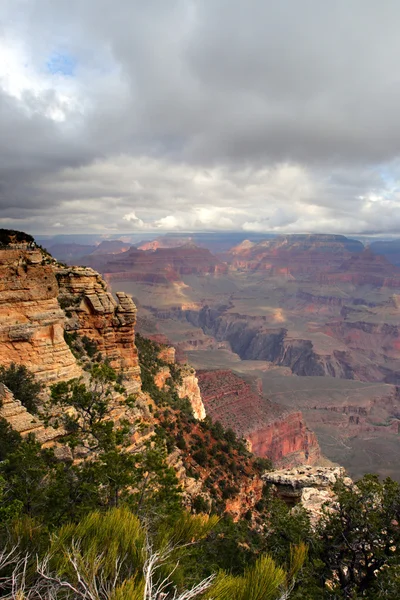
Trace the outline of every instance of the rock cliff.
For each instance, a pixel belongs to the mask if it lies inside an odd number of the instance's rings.
[[[203,402],[195,371],[189,367],[184,367],[181,372],[182,376],[182,381],[177,385],[178,397],[183,398],[188,397],[192,407],[194,417],[198,420],[203,420],[206,416],[206,411]]]
[[[203,402],[195,371],[189,365],[181,365],[179,373],[179,382],[175,384],[179,399],[188,398],[191,405],[194,417],[198,420],[203,420],[206,416],[206,411]],[[159,389],[165,389],[168,385],[171,375],[170,366],[164,366],[159,369],[154,378],[154,382]],[[172,356],[168,347],[163,347],[159,354],[159,358],[165,362],[166,357],[169,364],[174,364],[175,360],[171,360]]]
[[[312,341],[307,339],[291,338],[285,328],[273,328],[266,317],[262,316],[257,317],[225,312],[224,306],[221,310],[205,306],[200,311],[190,310],[176,310],[174,314],[179,318],[183,318],[196,327],[200,327],[206,335],[211,335],[219,342],[228,341],[233,352],[243,360],[262,360],[271,362],[275,365],[289,367],[294,374],[301,376],[322,376],[327,375],[351,379],[354,378],[351,358],[344,352],[334,351],[329,354],[320,355],[315,352]]]
[[[354,253],[359,253],[364,249],[361,242],[338,235],[329,235],[321,234],[305,235],[299,234],[295,235],[279,236],[271,240],[254,243],[247,241],[230,250],[227,259],[232,267],[239,270],[263,272],[271,276],[300,279],[315,278],[320,273],[330,269],[336,269],[348,258]]]
[[[331,284],[350,283],[357,286],[370,285],[376,288],[400,288],[400,269],[389,262],[384,256],[376,255],[368,249],[356,255],[353,255],[345,260],[335,270],[329,269],[319,275],[318,280],[324,284]]]
[[[80,371],[72,354],[64,339],[65,315],[58,302],[58,286],[51,260],[45,257],[40,249],[24,244],[0,248],[0,364],[8,365],[12,362],[26,365],[37,377],[40,381],[47,383],[79,376]]]
[[[109,360],[111,366],[117,370],[122,371],[125,377],[124,385],[129,392],[136,392],[140,386],[140,371],[135,339],[136,307],[130,296],[122,292],[117,292],[115,300],[100,275],[90,268],[75,267],[59,268],[55,269],[59,288],[59,302],[64,308],[67,316],[66,331],[75,332],[81,337],[85,336],[97,345],[97,351]]]
[[[7,387],[0,383],[0,418],[6,419],[12,428],[23,436],[33,433],[39,442],[44,446],[49,445],[60,436],[60,430],[56,430],[51,427],[45,427],[42,421],[27,411],[20,401],[16,399]]]
[[[305,424],[302,415],[299,411],[285,410],[280,406],[269,401],[260,394],[253,391],[250,385],[241,378],[230,371],[200,371],[197,373],[201,392],[206,411],[214,420],[219,420],[223,426],[232,428],[240,437],[244,437],[250,443],[251,449],[257,456],[269,458],[277,466],[290,466],[298,464],[315,464],[320,458],[320,449],[315,435]]]

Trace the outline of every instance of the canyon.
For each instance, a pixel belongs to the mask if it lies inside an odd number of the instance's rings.
[[[399,375],[400,371],[399,314],[400,287],[396,268],[355,240],[322,234],[317,236],[285,236],[268,240],[244,242],[218,257],[182,238],[177,248],[161,241],[144,251],[112,244],[112,252],[94,254],[89,261],[97,261],[104,279],[89,265],[68,268],[31,250],[28,258],[22,249],[6,250],[12,267],[2,295],[10,315],[0,330],[7,353],[4,363],[26,360],[42,380],[50,382],[76,372],[77,366],[62,333],[87,337],[95,343],[97,351],[125,373],[132,393],[141,387],[134,341],[135,330],[163,341],[167,357],[190,362],[200,373],[198,380],[204,407],[199,402],[196,377],[188,369],[180,396],[190,395],[198,417],[203,418],[203,410],[244,436],[257,454],[272,457],[276,465],[284,466],[329,459],[344,465],[355,478],[370,470],[400,478],[400,470],[394,458],[400,448]],[[35,281],[34,263],[49,285],[40,289],[44,302],[50,302],[53,321],[35,321],[26,302],[32,302],[29,290],[22,302],[19,289],[29,287],[23,273],[29,271],[29,278]],[[48,346],[59,361],[51,365],[37,359],[38,339],[44,350]],[[159,386],[164,386],[169,373],[159,373]],[[9,293],[17,294],[15,306]],[[211,398],[218,398],[219,409]]]
[[[132,294],[141,311],[137,328],[145,334],[164,335],[174,346],[180,359],[186,358],[199,370],[221,369],[234,371],[237,375],[262,380],[265,397],[277,402],[288,409],[301,411],[307,426],[316,433],[324,455],[343,464],[355,477],[374,470],[400,479],[400,469],[391,459],[386,466],[383,459],[388,449],[391,455],[400,448],[397,424],[399,418],[396,387],[400,384],[400,345],[399,334],[400,270],[385,258],[364,247],[361,242],[343,236],[319,235],[278,236],[272,239],[243,241],[229,250],[224,250],[215,257],[226,267],[207,271],[197,268],[202,252],[192,246],[192,253],[185,258],[194,264],[169,277],[168,268],[163,275],[161,261],[153,273],[150,261],[140,277],[135,271],[131,277],[128,266],[123,274],[100,269],[113,288]],[[313,407],[303,405],[303,388],[306,381]],[[370,389],[375,391],[373,402],[364,408],[361,391],[370,399]],[[351,414],[341,413],[350,392]],[[184,256],[185,248],[179,245],[173,252]],[[113,257],[102,257],[108,265],[113,264]],[[355,415],[358,408],[367,410],[365,415]]]
[[[224,370],[198,371],[197,374],[202,398],[207,414],[211,416],[213,420],[220,421],[224,427],[231,428],[240,436],[248,440],[250,450],[258,456],[269,458],[275,466],[291,466],[301,464],[316,464],[321,457],[319,447],[315,434],[306,426],[300,411],[285,409],[277,403],[273,403],[264,397],[261,390],[256,391],[242,378],[230,371]]]
[[[13,363],[26,365],[44,385],[79,377],[85,376],[85,363],[78,360],[71,340],[83,340],[93,356],[106,360],[122,377],[127,394],[141,395],[141,375],[135,339],[137,324],[137,309],[130,295],[123,291],[112,294],[100,274],[89,267],[62,265],[32,243],[10,244],[0,250],[0,308],[2,317],[0,331],[0,364],[7,366]],[[306,426],[300,412],[295,410],[284,410],[276,404],[269,403],[259,394],[254,394],[242,379],[226,372],[222,376],[231,382],[225,388],[226,396],[221,405],[231,393],[237,397],[245,395],[249,403],[248,424],[243,421],[234,427],[236,432],[247,439],[255,454],[269,458],[278,465],[307,463],[314,464],[321,456],[315,436]],[[59,435],[50,428],[45,429],[38,416],[30,415],[7,390],[2,390],[3,406],[0,413],[23,434],[37,431],[41,440],[54,441]],[[202,421],[208,413],[212,417],[216,417],[211,407],[205,407],[199,381],[193,368],[182,364],[177,387],[178,398],[189,398],[195,418]],[[155,376],[155,383],[161,389],[167,389],[171,374],[169,365],[175,365],[175,348],[164,344],[160,351],[160,358],[165,364]],[[201,253],[206,262],[195,263],[202,274],[209,273],[209,251]],[[123,419],[125,409],[119,407],[117,397],[113,407],[113,418]],[[146,428],[151,428],[151,413],[145,411]],[[183,265],[180,274],[199,272]],[[209,381],[215,381],[215,375],[209,374]],[[185,253],[193,249],[183,246]],[[167,338],[160,336],[163,342],[169,342]]]

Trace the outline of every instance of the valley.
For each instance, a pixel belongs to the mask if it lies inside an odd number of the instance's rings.
[[[262,397],[280,406],[280,410],[301,411],[306,424],[317,436],[322,452],[329,460],[343,464],[354,478],[373,471],[400,479],[400,469],[395,458],[400,448],[399,424],[400,404],[396,387],[400,382],[399,303],[400,295],[400,270],[386,259],[364,248],[360,242],[339,236],[288,236],[260,242],[244,242],[230,250],[216,255],[182,239],[180,246],[145,250],[133,249],[116,255],[99,254],[84,263],[99,269],[111,287],[132,294],[139,308],[138,329],[145,334],[162,334],[176,347],[178,358],[189,361],[198,370],[231,370],[262,388]]]

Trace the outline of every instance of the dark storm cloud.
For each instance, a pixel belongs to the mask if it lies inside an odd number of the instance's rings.
[[[107,0],[7,0],[0,12],[0,53],[19,61],[20,70],[0,72],[0,218],[14,218],[43,230],[61,222],[65,227],[160,228],[230,228],[292,230],[362,231],[378,225],[383,232],[400,228],[398,156],[400,152],[400,78],[398,74],[400,5],[394,1],[340,0],[328,3],[317,0],[285,0],[278,2],[259,0],[160,0],[111,2]],[[56,55],[60,64],[74,64],[73,72],[66,74],[48,72],[49,57]]]

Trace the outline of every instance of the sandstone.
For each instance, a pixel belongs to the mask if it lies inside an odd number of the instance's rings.
[[[206,417],[206,413],[196,375],[195,371],[190,366],[181,366],[180,373],[181,381],[175,385],[179,399],[188,398],[191,405],[194,417],[198,420],[202,420]],[[154,377],[154,381],[157,387],[161,390],[166,386],[171,375],[170,369],[168,366],[160,367]],[[159,353],[162,354],[163,350]]]
[[[124,374],[124,385],[129,393],[136,393],[140,388],[140,370],[135,342],[136,307],[129,295],[123,292],[116,292],[117,301],[107,289],[107,285],[98,273],[90,268],[75,267],[59,268],[55,270],[59,286],[59,298],[69,317],[66,326],[66,331],[75,332],[81,337],[85,336],[96,343],[98,350],[104,358],[108,359],[112,367]]]
[[[51,427],[45,427],[44,423],[37,417],[28,412],[21,402],[15,398],[9,389],[0,382],[0,418],[5,418],[12,428],[23,436],[33,433],[38,441],[43,445],[48,445],[59,437],[62,432],[58,431]]]
[[[314,527],[322,517],[325,510],[331,510],[334,505],[336,497],[334,493],[330,488],[326,489],[307,488],[303,488],[300,497],[300,503],[309,514],[311,525]]]
[[[46,264],[40,249],[10,248],[0,249],[0,364],[7,365],[12,363],[23,364],[33,372],[41,382],[48,383],[79,376],[81,371],[64,339],[65,316],[57,301],[58,287],[52,265]]]
[[[162,390],[165,386],[167,381],[170,377],[171,376],[170,369],[167,367],[161,367],[158,371],[154,377],[154,382],[158,389]]]
[[[346,472],[344,468],[340,466],[334,467],[311,467],[307,465],[303,465],[289,470],[283,470],[264,473],[262,477],[263,481],[271,486],[273,492],[290,506],[297,505],[303,506],[307,511],[309,515],[311,524],[314,527],[318,522],[325,511],[335,510],[336,496],[333,489],[335,484],[338,479],[342,479],[346,485],[353,485],[352,480],[346,476]]]
[[[195,371],[189,367],[182,369],[182,383],[177,385],[177,389],[179,398],[188,398],[192,407],[194,417],[199,420],[203,420],[206,416],[206,411],[203,402]]]

